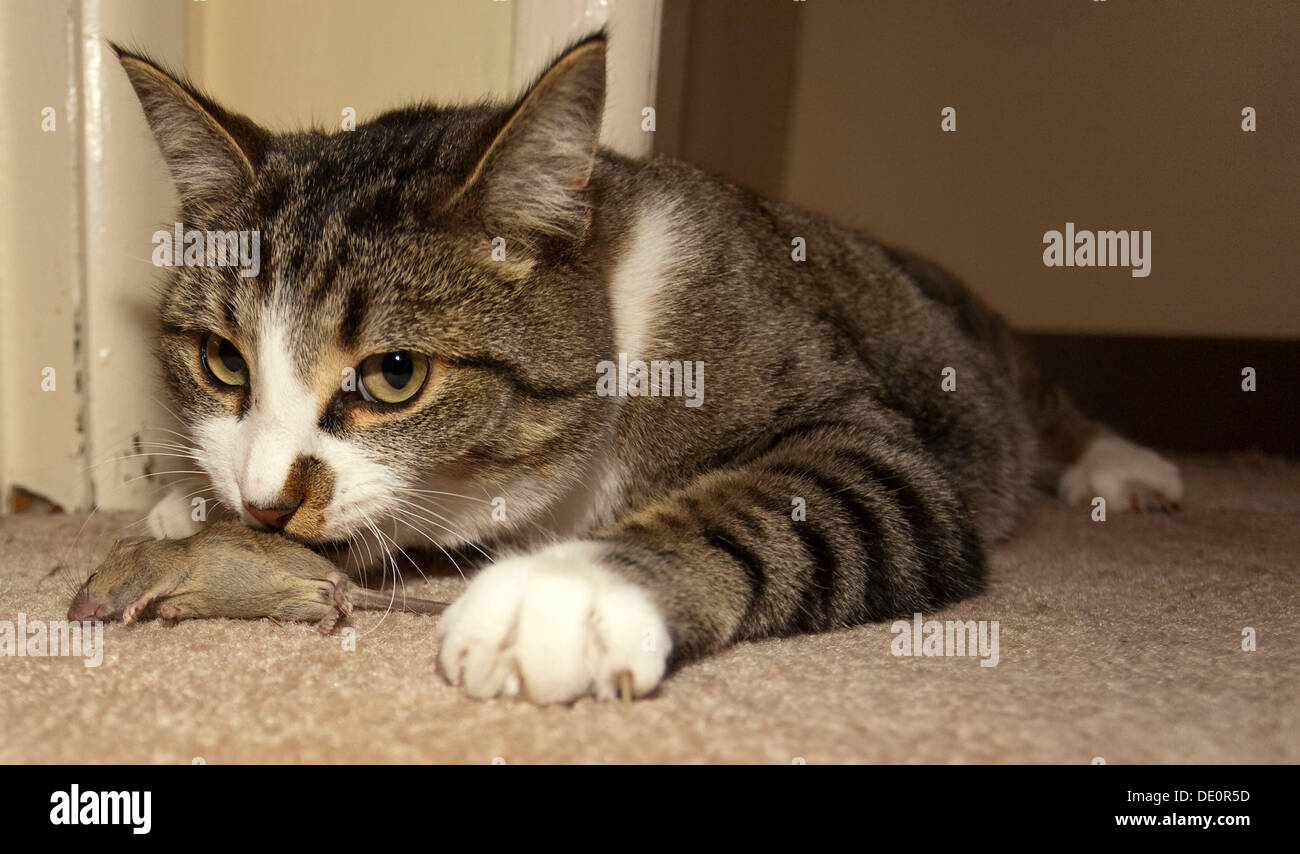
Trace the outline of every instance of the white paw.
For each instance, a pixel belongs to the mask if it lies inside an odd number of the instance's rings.
[[[1066,502],[1073,505],[1089,503],[1095,496],[1105,498],[1108,508],[1119,510],[1165,509],[1180,502],[1183,496],[1183,484],[1177,467],[1154,452],[1116,436],[1103,436],[1094,440],[1080,459],[1062,474],[1059,483],[1059,496]]]
[[[177,491],[171,491],[150,510],[147,517],[147,527],[151,536],[156,539],[180,539],[188,537],[198,532],[202,526],[192,518],[192,507],[185,495]]]
[[[445,677],[474,698],[521,695],[538,704],[567,702],[589,695],[611,700],[628,686],[635,697],[651,692],[663,677],[671,645],[665,622],[647,592],[601,565],[599,558],[602,545],[572,540],[530,554],[509,558],[487,567],[441,617],[436,631],[440,642],[439,663]]]

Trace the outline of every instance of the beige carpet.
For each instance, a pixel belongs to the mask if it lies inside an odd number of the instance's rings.
[[[743,646],[679,670],[654,697],[628,705],[582,701],[571,707],[536,708],[517,701],[474,702],[448,686],[435,674],[431,618],[403,614],[358,616],[356,652],[303,626],[226,620],[106,628],[104,664],[89,669],[77,658],[0,657],[0,762],[216,763],[283,762],[698,762],[775,763],[914,762],[1163,763],[1300,762],[1300,464],[1252,456],[1186,460],[1187,500],[1183,512],[1167,516],[1112,516],[1105,524],[1045,499],[1029,507],[1019,537],[994,555],[990,592],[935,617],[999,621],[999,664],[980,668],[978,658],[894,657],[889,624]],[[77,536],[86,517],[20,515],[0,520],[0,620],[63,618],[70,574],[85,575],[131,516],[96,514]],[[461,581],[443,578],[416,588],[436,598],[457,594]],[[1242,631],[1255,629],[1258,650],[1242,651]]]

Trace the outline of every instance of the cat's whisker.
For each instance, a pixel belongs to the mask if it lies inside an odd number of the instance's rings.
[[[376,543],[380,550],[381,562],[380,566],[381,574],[379,589],[381,590],[385,583],[387,583],[388,564],[391,554],[382,538],[382,534],[371,519],[368,516],[363,519],[363,523],[369,531],[374,537]],[[391,610],[392,598],[390,594],[390,600],[389,607]]]
[[[446,532],[456,539],[477,551],[487,560],[492,561],[494,556],[477,543],[463,536],[453,529],[433,519],[427,518],[417,511],[424,508],[409,509],[400,507],[394,507],[389,510],[395,514],[394,518],[401,517],[404,524],[427,539],[450,557],[443,544],[412,522],[417,522],[433,526]]]
[[[554,528],[547,528],[531,518],[525,517],[524,522],[536,530],[544,541],[556,542],[561,538],[555,533]],[[443,509],[442,505],[434,498],[424,498],[420,500],[436,503],[438,508],[429,507],[422,504],[414,504],[409,501],[403,502],[408,506],[413,506],[422,511],[432,513],[439,519],[449,524],[451,520],[438,513],[437,509]],[[457,531],[447,531],[469,543],[491,560],[492,556],[487,554],[468,538],[461,536]],[[398,492],[425,493],[434,493],[439,491],[423,490],[408,488],[399,488]],[[460,496],[454,493],[439,493],[446,495],[455,495],[471,500],[479,500],[469,496]]]
[[[384,534],[377,524],[373,524],[373,529],[377,535],[386,540],[404,556],[410,562],[412,566],[421,576],[424,580],[428,580],[416,561],[398,544],[395,538]],[[399,581],[403,589],[403,596],[405,596],[405,578],[398,573],[398,567],[394,556],[394,591]],[[396,521],[394,518],[395,529],[394,533],[396,533]]]
[[[420,575],[423,580],[428,581],[428,577],[419,565],[402,547],[396,540],[398,520],[394,516],[393,519],[394,530],[392,535],[386,535],[393,546],[405,556],[415,570]],[[403,587],[405,584],[405,578],[402,579]]]
[[[421,536],[425,537],[428,541],[442,552],[451,562],[463,579],[468,580],[463,570],[450,551],[429,534],[407,520],[408,518],[435,524],[428,520],[424,520],[399,508],[393,508],[392,512],[403,515],[402,523]],[[394,516],[394,520],[398,521],[398,516]]]
[[[553,543],[563,539],[556,532],[557,527],[554,509],[548,506],[547,511],[551,518],[552,525],[549,529],[530,517],[526,517],[525,521],[539,534],[542,541]],[[490,481],[481,485],[486,494],[489,485],[496,489],[492,490],[498,492],[504,491],[504,484],[499,481]]]
[[[370,548],[370,540],[359,530],[357,534],[359,542],[366,549],[366,558],[365,563],[360,566],[360,571],[362,583],[368,585],[368,569],[373,563],[373,555]]]
[[[381,587],[387,572],[388,561],[391,560],[393,569],[394,583],[388,607],[379,621],[370,631],[374,631],[379,628],[392,612],[397,590],[397,580],[399,576],[397,561],[384,541],[384,534],[369,517],[365,516],[363,521],[370,531],[376,535],[378,544],[383,550],[385,556],[382,570]]]
[[[178,443],[164,443],[142,440],[138,433],[107,444],[104,455],[99,461],[88,464],[81,467],[81,473],[91,471],[110,462],[120,462],[130,459],[143,456],[161,456],[161,453],[147,452],[145,448],[156,447],[168,452],[180,452],[186,454],[193,454],[197,452],[196,448]],[[129,447],[131,453],[117,454],[116,449]]]
[[[451,492],[436,490],[428,490],[411,487],[400,487],[401,491],[420,494],[444,496],[479,502],[485,504],[491,504],[491,499],[482,499],[472,496]]]
[[[142,448],[158,448],[163,450],[188,452],[197,454],[200,450],[197,447],[178,442],[162,441],[141,441],[133,443],[136,447]]]
[[[491,560],[493,556],[484,551],[481,547],[450,527],[452,520],[429,508],[403,498],[397,497],[397,502],[407,508],[409,513],[412,517],[436,526],[457,538],[465,542],[480,552],[486,559]],[[426,518],[422,513],[431,513],[434,518]]]
[[[178,470],[176,471],[163,471],[146,473],[126,480],[119,484],[115,484],[112,488],[116,489],[139,480],[154,477],[160,477],[168,475],[207,475],[207,471],[197,470]]]
[[[94,470],[105,465],[112,463],[119,463],[127,460],[141,458],[169,457],[189,459],[195,462],[201,462],[198,458],[192,454],[146,452],[144,453],[134,453],[112,458],[87,466],[85,470]]]

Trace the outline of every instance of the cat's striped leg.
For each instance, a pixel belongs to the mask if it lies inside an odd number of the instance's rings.
[[[659,683],[670,660],[705,655],[742,639],[823,630],[928,610],[979,590],[984,557],[968,513],[928,455],[879,438],[867,440],[839,427],[816,425],[796,431],[756,460],[705,474],[683,490],[630,515],[587,540],[565,542],[490,566],[442,617],[440,663],[447,677],[476,698],[518,693],[538,702],[568,701],[584,695],[613,697],[622,680],[641,696]]]

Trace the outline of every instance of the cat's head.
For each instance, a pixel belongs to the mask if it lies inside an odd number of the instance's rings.
[[[160,357],[166,381],[219,498],[248,524],[267,524],[308,542],[336,542],[380,532],[403,543],[474,541],[492,537],[501,523],[522,525],[580,478],[609,417],[594,391],[593,367],[610,349],[609,311],[591,251],[592,176],[604,98],[605,40],[600,34],[574,45],[514,104],[450,108],[422,106],[390,112],[347,131],[275,134],[222,107],[146,57],[116,49],[179,191],[182,233],[202,236],[189,260],[207,259],[209,232],[242,232],[251,255],[255,235],[259,261],[239,267],[186,263],[180,246],[160,301]]]

